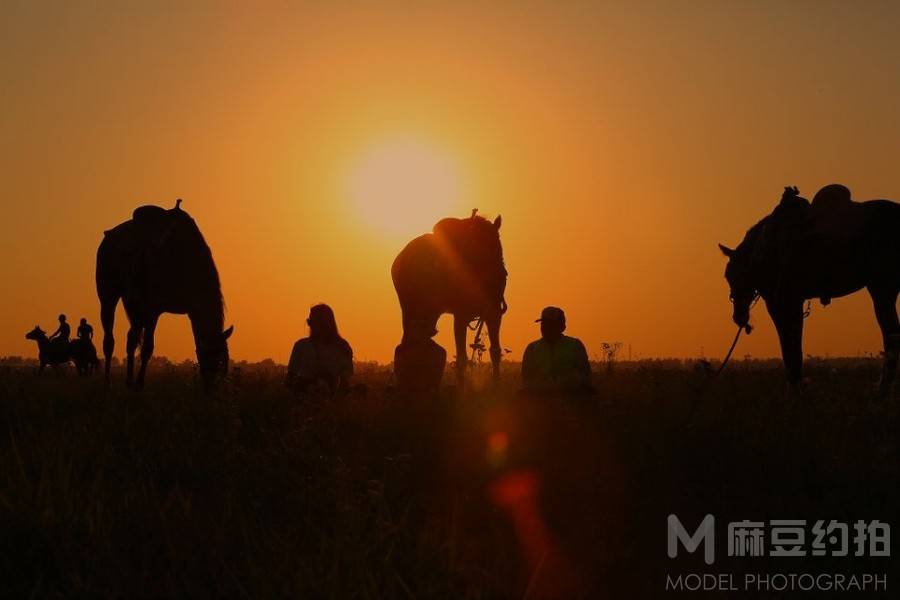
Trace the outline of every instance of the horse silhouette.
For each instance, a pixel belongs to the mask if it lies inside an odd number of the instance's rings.
[[[81,375],[91,374],[99,363],[96,352],[92,344],[83,340],[62,341],[58,342],[49,340],[48,336],[37,324],[34,329],[26,334],[24,338],[37,342],[39,350],[39,374],[43,372],[45,366],[50,365],[54,367],[71,362],[75,363],[77,372]]]
[[[434,335],[440,314],[453,314],[458,381],[463,382],[467,361],[466,337],[468,324],[478,318],[483,319],[488,331],[494,378],[498,378],[501,350],[499,337],[502,316],[507,308],[504,296],[507,279],[499,233],[502,220],[499,216],[492,222],[473,212],[469,218],[445,218],[434,225],[433,232],[417,237],[406,245],[394,260],[391,271],[392,278],[402,311],[403,339],[401,343],[421,341]]]
[[[883,335],[884,359],[879,393],[887,394],[894,379],[900,351],[900,327],[896,307],[900,281],[900,204],[883,199],[860,202],[852,201],[847,187],[834,184],[821,189],[810,204],[795,187],[788,187],[774,210],[750,229],[735,250],[719,244],[721,250],[729,259],[725,273],[730,289],[734,322],[749,331],[749,311],[756,297],[760,296],[764,301],[778,333],[788,381],[798,391],[802,375],[802,338],[805,300],[819,298],[826,306],[833,298],[845,296],[866,287],[873,301],[876,318]]]
[[[97,252],[96,285],[101,307],[101,320],[104,332],[105,378],[109,382],[110,362],[114,348],[113,328],[116,306],[121,298],[130,324],[127,339],[127,382],[130,386],[134,379],[134,352],[141,346],[141,363],[136,383],[138,388],[143,385],[148,364],[153,353],[155,328],[161,313],[187,314],[191,322],[200,372],[207,390],[219,376],[226,374],[229,360],[227,341],[234,328],[223,331],[224,305],[218,273],[210,250],[194,220],[180,208],[180,198],[174,208],[169,210],[150,205],[136,208],[131,219],[106,232]]]

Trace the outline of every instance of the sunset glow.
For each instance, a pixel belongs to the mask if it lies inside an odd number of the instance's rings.
[[[11,284],[0,304],[0,354],[34,354],[23,334],[37,323],[50,328],[60,311],[100,324],[93,261],[104,230],[123,222],[141,204],[172,206],[177,197],[204,232],[221,276],[234,359],[286,361],[292,342],[306,332],[305,313],[315,302],[328,302],[358,357],[388,362],[401,335],[399,306],[390,278],[390,263],[403,246],[444,216],[503,215],[501,238],[509,275],[502,339],[513,361],[539,333],[534,321],[546,304],[565,308],[569,328],[597,358],[601,342],[622,341],[635,357],[721,355],[734,332],[719,242],[735,246],[749,227],[774,208],[785,185],[797,185],[807,197],[827,183],[842,182],[859,198],[900,198],[900,184],[892,161],[900,152],[895,100],[900,94],[892,17],[836,4],[811,21],[801,4],[769,4],[751,9],[728,3],[696,3],[665,11],[646,4],[505,7],[501,4],[362,10],[330,4],[279,6],[264,11],[241,5],[178,10],[167,4],[111,5],[93,11],[71,2],[48,12],[38,3],[15,3],[6,16],[0,64],[7,90],[2,121],[7,233],[0,245],[8,257],[1,276]],[[805,346],[811,354],[879,353],[882,339],[865,293],[813,308]],[[157,335],[155,352],[179,360],[195,355],[189,324],[185,318],[164,315]],[[757,330],[740,343],[740,355],[777,356],[780,345],[761,305],[750,318]],[[452,349],[452,328],[442,321],[437,343]],[[116,335],[123,341],[127,321],[120,312]],[[853,62],[845,47],[871,59]]]
[[[3,201],[0,248],[0,520],[0,598],[534,598],[822,597],[900,594],[889,530],[897,530],[900,391],[900,0],[593,0],[572,2],[105,0],[12,0],[0,3],[0,173]]]
[[[448,214],[454,214],[461,199],[462,188],[458,169],[449,156],[423,141],[410,137],[400,137],[375,143],[362,152],[353,164],[347,177],[347,198],[360,219],[379,232],[397,239],[413,236],[428,231],[433,223]]]

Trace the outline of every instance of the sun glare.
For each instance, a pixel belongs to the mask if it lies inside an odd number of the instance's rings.
[[[457,213],[461,194],[460,178],[455,162],[438,148],[413,138],[398,138],[372,145],[363,152],[353,164],[348,176],[348,199],[354,210],[366,224],[391,237],[410,236],[428,231],[439,218]]]

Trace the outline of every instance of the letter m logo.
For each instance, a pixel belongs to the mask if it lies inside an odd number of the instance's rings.
[[[669,558],[675,558],[678,553],[678,543],[680,542],[689,553],[695,552],[702,542],[704,546],[704,559],[707,565],[713,564],[715,553],[715,537],[714,533],[715,523],[714,516],[710,514],[706,515],[693,535],[689,534],[675,514],[669,514],[668,522],[667,551]]]

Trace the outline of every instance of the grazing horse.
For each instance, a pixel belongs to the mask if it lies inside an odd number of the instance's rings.
[[[50,340],[42,329],[36,325],[34,329],[25,335],[26,339],[34,341],[38,344],[40,365],[38,373],[42,373],[46,365],[56,366],[61,364],[65,364],[71,361],[75,363],[77,372],[81,375],[92,373],[99,362],[93,346],[80,340],[74,340],[66,342],[55,342]]]
[[[434,335],[440,314],[449,313],[454,316],[454,326],[458,382],[463,383],[467,361],[466,337],[468,324],[479,317],[487,327],[491,346],[490,351],[494,379],[498,378],[501,349],[499,338],[501,319],[507,308],[504,296],[507,277],[499,235],[501,220],[499,216],[492,222],[473,212],[469,218],[444,218],[433,227],[433,232],[416,238],[407,244],[392,263],[391,275],[402,311],[403,339],[401,343],[421,341]]]
[[[234,327],[223,331],[224,307],[219,278],[210,250],[194,220],[181,208],[179,199],[175,207],[169,210],[150,205],[136,208],[131,219],[106,232],[97,252],[96,285],[101,307],[101,319],[104,332],[103,345],[106,381],[110,376],[110,363],[114,348],[113,328],[117,303],[121,298],[130,324],[126,343],[127,361],[126,381],[130,386],[134,380],[134,353],[141,346],[141,362],[135,385],[142,388],[147,367],[154,348],[154,332],[161,313],[187,314],[191,322],[200,372],[208,391],[218,376],[226,375],[229,361],[227,341]]]
[[[772,212],[749,230],[740,245],[734,250],[720,244],[720,249],[729,259],[725,273],[730,289],[734,322],[749,331],[749,309],[758,295],[763,299],[778,333],[788,382],[798,392],[802,374],[802,337],[805,300],[819,298],[826,306],[833,298],[845,296],[866,287],[873,300],[875,315],[883,336],[884,359],[879,391],[884,396],[891,388],[900,354],[900,327],[896,306],[900,284],[900,204],[886,200],[852,201],[848,188],[834,184],[821,189],[811,203],[801,197],[796,187],[786,188],[779,205]]]

